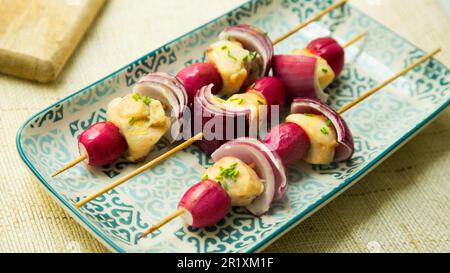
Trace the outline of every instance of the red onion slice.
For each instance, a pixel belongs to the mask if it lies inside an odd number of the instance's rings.
[[[295,99],[292,105],[291,110],[292,114],[303,114],[308,113],[322,115],[328,118],[331,122],[336,130],[337,136],[338,147],[336,148],[334,162],[339,162],[349,160],[353,156],[354,150],[354,142],[352,134],[347,124],[343,118],[337,112],[327,105],[317,100],[313,99]]]
[[[242,25],[232,26],[227,28],[220,34],[219,38],[222,40],[234,40],[240,42],[244,47],[246,49],[253,52],[257,52],[261,56],[263,60],[263,68],[258,78],[265,76],[267,76],[270,70],[273,56],[274,50],[272,43],[268,36],[261,30],[257,27],[245,24],[240,24]]]
[[[297,98],[309,98],[318,99],[324,102],[328,101],[328,95],[321,89],[318,78],[317,71],[317,60],[316,58],[299,55],[275,55],[273,61],[273,74],[282,81],[286,88],[288,100],[292,101]]]
[[[220,147],[217,151],[212,154],[212,159],[216,162],[225,157],[229,156],[238,158],[247,164],[256,164],[255,171],[264,184],[264,192],[258,197],[254,201],[247,209],[253,214],[259,216],[267,212],[270,208],[271,204],[275,201],[281,200],[284,196],[287,188],[287,179],[285,169],[280,159],[273,153],[261,142],[255,139],[247,138],[240,138],[229,142]]]
[[[187,93],[182,83],[175,77],[169,74],[161,72],[155,72],[143,76],[133,88],[133,93],[138,93],[144,96],[147,96],[153,99],[159,100],[164,105],[168,107],[166,111],[171,118],[171,128],[166,135],[172,142],[180,139],[184,116],[188,103],[188,98]]]
[[[217,149],[228,140],[234,139],[239,137],[248,136],[253,128],[257,128],[258,118],[250,109],[245,107],[234,109],[229,109],[212,94],[213,84],[200,89],[194,99],[193,110],[193,120],[194,126],[193,130],[195,134],[202,132],[205,134],[205,138],[197,143],[200,148],[209,155]],[[214,128],[221,130],[220,135],[221,139],[212,139],[207,135],[210,130],[205,130],[205,124],[221,124],[221,128]],[[243,126],[244,130],[238,130],[239,126]],[[246,124],[241,125],[242,121]]]

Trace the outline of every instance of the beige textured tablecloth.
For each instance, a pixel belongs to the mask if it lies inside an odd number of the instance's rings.
[[[0,75],[0,148],[0,252],[106,252],[107,250],[72,219],[47,195],[21,161],[15,147],[15,136],[19,127],[28,117],[54,102],[108,74],[166,42],[181,35],[244,2],[244,0],[169,0],[111,0],[102,13],[68,64],[59,80],[52,85],[42,85]],[[450,252],[450,116],[450,109],[447,109],[435,122],[358,184],[268,248],[268,252]],[[424,49],[430,50],[440,45],[445,50],[438,58],[450,67],[450,15],[441,4],[450,0],[349,0],[354,4]]]

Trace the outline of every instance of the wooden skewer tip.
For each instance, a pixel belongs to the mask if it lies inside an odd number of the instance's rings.
[[[60,174],[66,171],[83,161],[87,159],[87,155],[81,155],[76,159],[69,163],[60,170],[55,173],[51,175],[51,178],[54,178]]]
[[[277,45],[277,44],[291,36],[300,30],[304,28],[313,22],[319,19],[333,10],[347,3],[348,0],[342,0],[340,1],[335,3],[324,10],[320,12],[313,17],[306,21],[301,24],[287,33],[277,39],[273,41],[273,45]]]
[[[146,237],[150,234],[159,229],[173,220],[179,217],[185,213],[185,209],[183,208],[179,208],[178,210],[174,212],[152,227],[139,236],[139,239],[145,238]]]
[[[356,36],[349,41],[341,47],[345,48],[344,49],[349,47],[357,42],[368,35],[369,33],[370,32],[366,32],[362,33]]]
[[[420,58],[419,60],[405,68],[401,71],[397,73],[393,76],[377,86],[371,90],[365,93],[353,101],[346,105],[338,111],[339,115],[344,113],[359,103],[376,93],[402,76],[421,64],[430,59],[440,52],[441,52],[441,48],[438,48]]]

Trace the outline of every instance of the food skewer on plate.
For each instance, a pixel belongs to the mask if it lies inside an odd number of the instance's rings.
[[[350,130],[341,115],[357,104],[380,90],[401,76],[440,52],[439,48],[395,75],[338,111],[335,111],[328,106],[316,99],[296,99],[293,103],[291,109],[292,115],[287,118],[288,123],[275,127],[264,142],[249,138],[242,138],[228,142],[212,154],[212,159],[216,163],[203,174],[202,181],[190,188],[181,199],[177,210],[166,218],[143,233],[140,238],[145,237],[180,216],[187,225],[197,228],[202,228],[216,224],[226,216],[232,206],[243,206],[254,215],[259,216],[265,214],[270,208],[272,203],[283,198],[287,187],[287,180],[283,163],[290,164],[302,159],[314,164],[326,164],[343,161],[350,159],[353,153],[353,140]],[[334,143],[335,145],[327,146],[334,149],[331,157],[328,150],[316,149],[315,144]],[[299,132],[292,133],[281,128],[288,125]],[[283,135],[286,131],[289,136]]]
[[[284,86],[281,81],[274,77],[264,77],[254,82],[256,83],[248,88],[246,93],[235,95],[229,98],[228,102],[220,100],[212,94],[213,84],[201,88],[193,99],[199,101],[193,105],[194,116],[196,113],[203,119],[203,113],[204,109],[212,111],[208,117],[211,118],[221,114],[223,112],[214,112],[218,108],[225,113],[229,113],[229,108],[230,104],[234,104],[234,100],[237,100],[237,107],[231,110],[232,116],[237,119],[241,116],[248,117],[257,121],[258,117],[258,111],[261,105],[265,105],[269,108],[274,105],[282,107],[285,103]],[[88,202],[122,184],[137,175],[159,163],[161,161],[166,159],[175,153],[197,142],[198,145],[208,154],[210,154],[226,142],[222,141],[205,141],[203,138],[203,133],[199,133],[174,149],[152,160],[146,164],[112,184],[107,186],[94,195],[89,197],[84,204],[77,204],[77,206],[82,206]],[[362,38],[367,34],[360,34],[345,45],[349,46]],[[135,91],[151,96],[139,86],[138,84]],[[153,76],[150,74],[142,78],[139,82],[149,84],[145,79]],[[327,56],[333,56],[327,49],[320,52],[328,54]],[[252,100],[248,98],[253,98],[254,105],[249,105],[246,103]],[[317,77],[315,73],[310,77]],[[333,45],[338,44],[334,40]],[[343,53],[338,55],[344,57]],[[197,105],[201,110],[196,109]],[[322,58],[318,55],[317,58]]]
[[[328,126],[330,124],[339,124],[341,120],[340,115],[355,105],[394,81],[419,65],[431,58],[441,51],[437,49],[388,79],[377,87],[371,90],[340,110],[337,115],[333,114],[333,110],[318,100],[310,99],[322,115],[327,117],[326,121],[322,118],[314,119],[311,123],[320,124],[320,121]],[[91,195],[85,199],[75,204],[78,209],[105,193],[111,190],[168,158],[172,155],[193,144],[197,141],[203,139],[203,134],[201,133],[167,152],[122,178]],[[344,161],[350,158],[353,152],[353,143],[351,140],[351,135],[345,126],[342,128],[335,128],[336,132],[332,137],[337,139],[334,145],[329,145],[330,149],[328,160]],[[287,164],[298,161],[303,158],[308,160],[305,155],[300,152],[298,154],[302,156],[293,157],[283,156],[283,145],[278,146],[281,161]],[[309,137],[302,135],[307,135],[307,130],[301,128],[304,133],[300,134],[295,134],[300,141],[295,143],[301,143],[303,138],[303,143],[315,144],[309,141]],[[299,99],[294,102],[294,106],[298,105],[299,110],[293,109],[295,113],[302,113],[300,109],[308,108],[297,103],[301,102],[304,103],[309,99]],[[290,123],[298,123],[299,126],[291,126],[290,129],[295,128],[299,131],[297,127],[303,127],[305,121],[300,121],[293,116]],[[274,134],[269,134],[267,141],[268,145],[273,146],[276,141],[271,140],[270,136]],[[321,158],[322,162],[314,162],[312,158],[310,163],[323,164],[331,163]],[[329,130],[325,127],[328,131],[322,134],[329,137],[335,131]],[[291,137],[286,140],[292,140]],[[308,141],[304,140],[308,137]],[[303,151],[303,147],[299,147]],[[304,136],[301,139],[299,136]],[[308,117],[308,115],[303,116]]]
[[[269,38],[261,30],[247,24],[227,28],[221,35],[219,43],[226,43],[218,49],[218,45],[208,48],[208,63],[198,64],[193,65],[183,70],[175,77],[162,73],[154,73],[143,77],[134,88],[134,94],[121,99],[114,100],[109,110],[114,114],[109,116],[114,122],[105,122],[97,124],[84,132],[79,144],[80,156],[52,175],[53,178],[83,161],[87,160],[89,166],[99,166],[111,164],[127,151],[126,158],[133,162],[137,162],[143,159],[153,148],[156,140],[177,128],[183,117],[184,110],[192,101],[196,91],[205,85],[214,84],[216,92],[225,94],[239,91],[258,77],[266,75],[269,71],[273,55],[273,46]],[[277,43],[283,40],[336,8],[345,4],[348,0],[343,0],[334,4],[298,27],[294,32],[277,39]],[[232,54],[243,55],[242,60],[232,63],[232,71],[227,70],[231,57],[237,58]],[[137,136],[136,132],[143,131],[145,126],[153,128],[143,136]],[[98,151],[104,151],[104,147],[114,147],[100,153],[100,157],[92,154]],[[223,58],[223,46],[227,46],[226,50],[227,58]],[[145,142],[146,149],[134,149]],[[107,137],[101,137],[106,131],[112,134]],[[156,118],[150,116],[153,112],[157,113]],[[163,106],[165,117],[161,116]],[[171,120],[167,120],[169,115],[172,115]],[[132,106],[138,109],[130,110]],[[129,128],[138,125],[139,128]],[[158,97],[152,97],[156,93]],[[162,88],[166,91],[157,90]],[[137,93],[143,96],[138,97]]]

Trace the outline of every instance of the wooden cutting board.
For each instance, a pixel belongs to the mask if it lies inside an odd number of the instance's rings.
[[[105,0],[0,0],[0,72],[7,74],[41,82],[49,82],[56,79],[68,59],[105,2]]]

